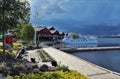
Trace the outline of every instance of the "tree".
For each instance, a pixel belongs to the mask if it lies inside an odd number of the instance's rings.
[[[21,33],[22,27],[25,23],[23,20],[19,20],[19,25],[21,26],[17,28],[15,34],[18,39],[21,39]]]
[[[27,24],[23,25],[23,26],[21,30],[21,38],[24,40],[33,40],[35,30],[34,32],[34,30],[33,26],[30,24]]]
[[[23,22],[28,22],[29,20],[29,18],[28,18],[30,14],[29,15],[30,11],[30,7],[28,1],[24,0],[0,0],[0,32],[2,32],[3,36],[5,36],[5,32],[9,29],[13,29],[19,27],[19,25],[18,21],[22,19],[23,20],[25,21]],[[3,52],[5,52],[5,48],[4,37],[3,38]]]
[[[73,33],[72,36],[74,38],[79,38],[79,34],[77,34]]]

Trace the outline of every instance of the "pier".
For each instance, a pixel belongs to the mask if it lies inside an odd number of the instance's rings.
[[[75,70],[76,70],[81,73],[88,76],[90,79],[120,79],[120,74],[115,72],[113,72],[109,70],[104,68],[91,63],[77,57],[65,52],[59,50],[48,46],[43,46],[43,50],[44,50],[50,55],[59,63],[60,61],[61,65],[67,65],[70,69]]]
[[[120,50],[120,46],[114,46],[110,47],[99,47],[87,48],[60,48],[61,51],[70,52],[76,52],[89,51],[97,51],[110,50]]]

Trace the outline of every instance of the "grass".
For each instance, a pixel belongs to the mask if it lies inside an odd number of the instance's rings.
[[[2,43],[0,41],[0,46],[2,46]]]
[[[19,49],[17,48],[23,46],[22,43],[16,42],[14,43],[13,44],[13,49],[12,53],[15,54],[16,54]],[[0,41],[0,47],[2,47],[2,43]],[[0,52],[2,52],[4,50],[0,48]],[[8,52],[10,51],[6,50],[4,51]]]
[[[16,42],[14,43],[13,44],[14,49],[15,47],[19,47],[23,46],[22,43]]]
[[[23,46],[22,43],[16,42],[14,43],[13,44],[13,52],[11,53],[16,54],[19,49],[18,48],[18,47],[22,47]]]

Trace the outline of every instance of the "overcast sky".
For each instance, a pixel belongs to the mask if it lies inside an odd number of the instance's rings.
[[[38,25],[43,25],[54,26],[58,29],[62,31],[71,32],[73,32],[85,34],[116,34],[120,33],[120,0],[29,0],[31,7],[31,17],[30,21],[33,25],[37,24]],[[37,21],[35,19],[36,12],[38,12]]]

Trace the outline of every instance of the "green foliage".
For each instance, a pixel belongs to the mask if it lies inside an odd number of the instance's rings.
[[[13,78],[9,75],[7,75],[6,79],[11,79]]]
[[[29,23],[27,22],[23,21],[25,20],[20,20],[19,19],[18,24],[20,27],[18,27],[16,33],[15,31],[15,35],[16,35],[18,39],[21,39],[22,35],[22,31],[21,31],[24,25]]]
[[[13,44],[13,52],[12,53],[16,54],[18,51],[20,46],[21,48],[23,46],[22,43],[16,42],[14,43]]]
[[[33,40],[34,34],[34,29],[31,24],[27,24],[23,25],[23,26],[21,30],[21,38],[24,40]]]
[[[11,53],[5,52],[4,53],[0,51],[0,56],[4,58],[0,58],[0,62],[4,60],[13,59],[14,57],[15,56]]]
[[[13,43],[13,48],[21,47],[22,45],[22,43],[15,42],[17,43]]]
[[[19,27],[15,30],[17,30],[15,33],[16,36],[19,40],[21,37],[21,31],[23,24],[24,26],[24,21],[23,20],[19,20],[18,23],[20,27]]]
[[[58,71],[64,71],[62,72],[68,71],[69,71],[69,70],[68,66],[63,65],[57,68]]]
[[[15,0],[0,0],[0,6],[1,4],[0,9],[0,30],[3,31],[7,31],[8,29],[12,29],[18,26],[18,21],[21,19],[25,21],[28,21],[29,23],[28,18],[30,14],[30,7],[28,2],[24,0],[25,1]]]
[[[14,29],[18,27],[19,27],[19,25],[18,21],[20,20],[24,20],[24,22],[29,22],[30,10],[30,6],[27,0],[21,0],[23,1],[19,0],[0,0],[0,32],[2,32],[3,36],[4,36],[6,31],[9,29]],[[5,52],[5,47],[4,38],[3,39],[3,52]]]
[[[64,72],[63,71],[49,72],[41,72],[34,74],[35,73],[25,74],[21,74],[18,76],[14,76],[13,79],[89,79],[87,77],[83,75],[76,71],[72,70]]]
[[[79,38],[79,34],[72,34],[72,37],[75,38]]]
[[[38,51],[43,62],[46,62],[53,61],[53,59],[48,53],[43,50],[40,50]]]
[[[28,45],[29,46],[33,46],[34,44],[31,40]]]

